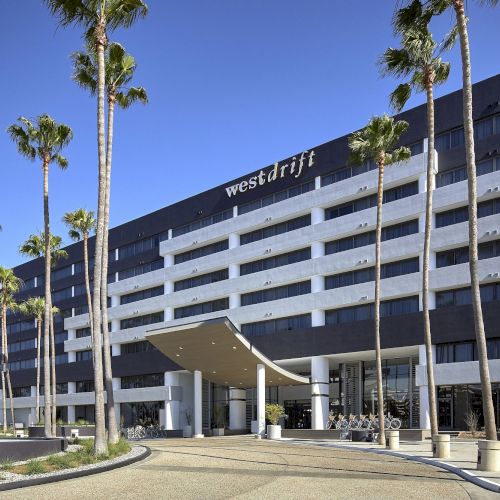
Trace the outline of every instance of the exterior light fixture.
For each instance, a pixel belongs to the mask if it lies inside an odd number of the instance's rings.
[[[213,341],[210,343],[213,345],[215,345],[215,342]]]
[[[177,352],[176,357],[180,357],[180,353],[179,355]]]
[[[232,349],[235,350],[238,348],[235,346],[233,346]]]

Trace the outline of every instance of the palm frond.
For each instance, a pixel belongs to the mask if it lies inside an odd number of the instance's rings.
[[[398,112],[402,110],[411,96],[412,90],[410,83],[403,83],[398,86],[390,95],[390,104],[393,109]]]

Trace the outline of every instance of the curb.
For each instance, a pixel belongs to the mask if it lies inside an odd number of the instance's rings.
[[[322,443],[318,443],[313,446],[327,447],[341,449],[346,449],[352,451],[361,451],[370,453],[387,455],[405,459],[416,462],[422,463],[440,468],[455,474],[465,480],[485,489],[496,493],[500,493],[500,485],[489,480],[478,477],[474,473],[466,471],[446,462],[443,462],[438,460],[412,455],[406,453],[381,449],[374,449],[357,447],[346,445],[342,445]]]
[[[150,456],[152,452],[150,448],[142,445],[145,449],[144,452],[137,456],[118,462],[105,465],[101,467],[97,467],[90,469],[82,470],[49,476],[42,477],[10,482],[4,484],[0,484],[0,492],[21,488],[46,484],[88,476],[95,474],[109,471],[133,464]]]

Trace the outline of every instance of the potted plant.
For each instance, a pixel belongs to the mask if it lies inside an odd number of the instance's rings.
[[[191,426],[192,420],[192,416],[191,409],[187,409],[186,411],[185,409],[185,416],[187,425],[184,426],[183,431],[183,437],[186,438],[191,438],[192,436],[192,424]]]
[[[219,405],[213,407],[213,421],[212,436],[224,436],[224,408]]]
[[[265,413],[266,419],[272,424],[267,426],[267,438],[276,440],[281,439],[281,427],[282,426],[278,425],[279,419],[286,416],[284,409],[284,407],[278,404],[271,404],[267,403],[265,407]]]

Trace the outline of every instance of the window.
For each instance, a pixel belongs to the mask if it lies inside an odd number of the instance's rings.
[[[341,324],[364,320],[374,319],[374,303],[360,305],[330,310],[325,312],[325,324],[330,325]],[[381,301],[380,312],[381,317],[385,317],[418,312],[419,308],[419,300],[417,296]]]
[[[52,298],[53,302],[56,302],[68,299],[72,297],[72,288],[71,286],[60,290],[57,290],[52,293]]]
[[[87,350],[83,351],[77,351],[76,354],[76,360],[77,362],[86,361],[92,360],[92,350]]]
[[[257,291],[241,295],[241,305],[244,306],[292,297],[305,294],[311,293],[311,281],[306,281]]]
[[[375,170],[377,167],[376,163],[372,160],[368,160],[360,165],[350,166],[336,170],[321,177],[321,186],[324,187],[324,186],[339,182],[345,179],[353,177],[369,171]]]
[[[240,274],[241,276],[258,272],[265,270],[283,266],[311,259],[311,250],[309,246],[308,248],[302,249],[279,255],[243,264],[240,265]]]
[[[302,315],[294,316],[258,322],[241,325],[241,331],[244,336],[249,337],[266,335],[270,335],[281,332],[307,328],[311,328],[311,314],[304,314]]]
[[[469,247],[466,246],[436,253],[436,267],[439,268],[446,267],[469,262]],[[478,254],[480,260],[500,256],[500,240],[489,241],[478,245]]]
[[[83,305],[76,306],[74,309],[75,315],[76,316],[77,316],[88,313],[88,306],[87,304],[83,304]]]
[[[233,209],[231,208],[216,214],[200,219],[194,221],[190,223],[172,229],[172,237],[176,237],[199,229],[205,227],[224,221],[233,217]]]
[[[460,167],[436,174],[436,187],[439,188],[468,179],[466,166],[460,166]],[[500,170],[500,157],[490,158],[484,161],[478,162],[476,166],[476,173],[478,177],[495,171]]]
[[[13,361],[9,362],[9,367],[11,371],[15,371],[33,368],[35,368],[36,362],[35,364],[35,359],[29,359],[25,360],[21,360]]]
[[[143,352],[153,351],[157,350],[155,346],[148,341],[138,341],[140,342],[127,343],[121,345],[121,355],[133,354]]]
[[[140,254],[153,249],[159,246],[159,235],[155,235],[150,237],[137,241],[121,247],[118,250],[118,255],[120,260]],[[110,260],[114,260],[113,257],[115,254],[115,252],[110,252]]]
[[[121,305],[130,303],[150,298],[162,295],[164,294],[164,286],[162,285],[156,287],[124,295],[120,296],[120,303]]]
[[[86,289],[85,284],[81,283],[74,286],[74,297],[80,296],[86,294]]]
[[[314,179],[305,183],[295,186],[289,188],[279,192],[271,194],[258,200],[252,201],[238,206],[238,215],[241,215],[284,200],[297,196],[315,189],[315,184]]]
[[[160,386],[164,385],[164,373],[155,373],[155,374],[121,377],[121,389],[127,389],[140,388]]]
[[[124,270],[118,272],[118,279],[122,280],[126,279],[147,273],[160,269],[164,268],[164,263],[163,259],[159,259],[152,262],[147,263],[138,265],[128,269]]]
[[[329,220],[376,206],[377,202],[377,194],[372,195],[354,200],[325,209],[325,220]],[[418,182],[413,182],[411,183],[395,187],[384,191],[383,199],[383,203],[388,203],[417,194],[418,194]]]
[[[56,383],[56,394],[67,394],[68,392],[68,384],[66,383]],[[44,385],[40,385],[39,389],[39,393],[43,396],[44,392]]]
[[[446,363],[465,362],[478,360],[478,354],[475,340],[470,341],[440,344],[436,345],[436,360],[437,364]],[[493,338],[491,339],[487,339],[487,345],[488,359],[500,359],[500,338]]]
[[[370,267],[368,268],[360,269],[325,277],[325,289],[333,289],[373,281],[375,280],[375,267]],[[419,271],[419,260],[418,257],[384,264],[381,267],[381,279],[389,278],[414,273]]]
[[[174,283],[174,290],[175,292],[217,282],[228,279],[228,269],[221,269],[223,270],[214,271],[210,273],[205,274],[194,277],[181,280]]]
[[[164,312],[163,311],[155,313],[134,317],[121,320],[120,325],[120,329],[125,329],[137,327],[165,321],[164,320]]]
[[[468,207],[464,206],[436,214],[436,228],[444,227],[450,225],[468,221]],[[484,217],[500,213],[500,198],[490,200],[481,202],[477,205],[478,218]]]
[[[26,291],[34,288],[39,287],[44,285],[44,275],[40,275],[40,276],[28,278],[29,279],[24,280],[21,290]]]
[[[33,339],[25,340],[24,341],[12,342],[8,343],[8,352],[10,353],[22,351],[26,350],[35,349],[36,347],[36,341],[33,337]]]
[[[180,253],[174,256],[174,263],[177,264],[189,261],[226,250],[229,248],[229,243],[228,239],[200,247],[195,249]]]
[[[303,216],[259,229],[240,235],[240,245],[248,244],[257,241],[305,227],[311,225],[311,215],[308,214]]]
[[[436,292],[436,308],[466,305],[471,304],[471,292],[469,287],[463,288]],[[487,302],[500,300],[500,283],[488,283],[480,286],[481,302]]]
[[[68,335],[67,331],[62,331],[64,332],[56,333],[54,339],[56,344],[61,344],[68,339]]]
[[[93,392],[94,390],[94,380],[85,380],[83,381],[77,381],[76,384],[76,391],[77,393],[88,392]]]
[[[21,397],[30,397],[31,395],[31,388],[30,386],[27,386],[23,387],[13,387],[12,390],[13,396],[14,398]]]
[[[229,308],[229,298],[222,298],[217,300],[176,308],[174,310],[174,318],[177,319],[208,313],[224,310]]]
[[[74,264],[74,275],[83,274],[84,274],[85,270],[84,265],[84,261],[80,261]],[[89,273],[93,270],[94,266],[94,258],[90,258],[88,266],[89,266]]]
[[[90,327],[86,327],[88,328],[77,329],[76,332],[76,338],[78,338],[89,337],[91,334]]]
[[[14,323],[11,323],[7,325],[7,333],[10,334],[18,333],[30,330],[35,329],[36,325],[34,320],[25,320],[27,321],[22,321]]]
[[[51,274],[52,281],[56,281],[64,278],[72,276],[72,266],[70,265],[52,271]]]

